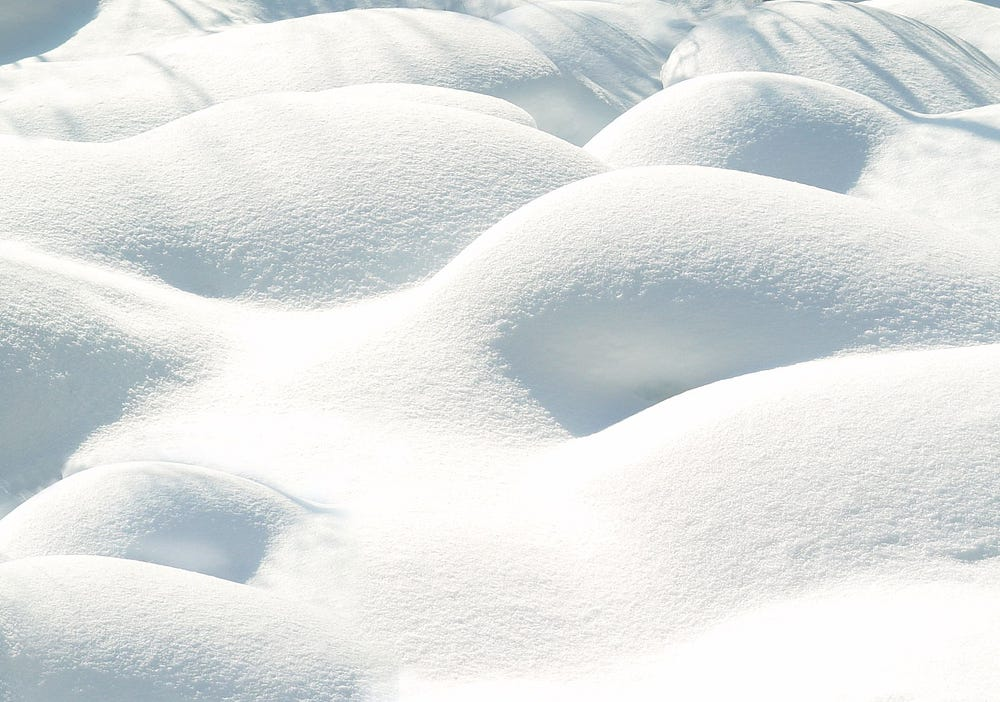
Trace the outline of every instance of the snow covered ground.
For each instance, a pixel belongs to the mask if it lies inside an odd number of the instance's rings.
[[[1000,700],[1000,46],[1000,2],[992,0],[130,0],[0,1],[0,702],[440,700]]]

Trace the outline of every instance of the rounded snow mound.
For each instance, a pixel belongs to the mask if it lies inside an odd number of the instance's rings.
[[[867,95],[886,104],[923,113],[939,113],[963,110],[1000,102],[1000,68],[980,51],[922,23],[860,4],[816,0],[781,0],[762,4],[746,13],[720,16],[698,25],[672,52],[661,73],[664,87],[703,74],[746,71],[764,71],[797,75],[827,82]]]
[[[530,203],[486,233],[431,282],[432,309],[439,318],[455,320],[488,339],[498,364],[571,432],[579,434],[598,430],[662,399],[714,380],[849,350],[936,344],[964,344],[1000,340],[1000,310],[990,302],[1000,296],[1000,250],[978,239],[955,234],[944,241],[937,230],[859,200],[784,181],[731,171],[693,167],[624,169],[575,183]]]
[[[495,16],[494,21],[513,30],[530,41],[551,59],[563,74],[579,84],[581,95],[589,95],[589,100],[578,103],[562,119],[566,122],[556,133],[575,143],[583,143],[618,114],[662,88],[659,72],[669,53],[694,24],[682,7],[659,2],[638,2],[618,4],[585,0],[566,1],[524,5]]]
[[[871,153],[902,118],[884,105],[857,93],[818,81],[785,75],[749,72],[717,74],[685,80],[647,99],[611,123],[588,143],[585,149],[614,168],[660,165],[697,165],[751,172],[844,193],[855,185],[868,163]]]
[[[404,101],[351,98],[334,91],[321,94],[277,94],[217,106],[134,138],[109,144],[84,144],[7,140],[5,159],[9,167],[0,178],[10,203],[0,215],[0,228],[41,248],[150,273],[181,289],[209,297],[238,297],[303,304],[338,302],[393,290],[437,271],[484,230],[520,206],[564,184],[601,172],[605,166],[583,151],[537,130],[470,111]],[[37,209],[41,200],[50,203],[46,211]]]
[[[268,595],[254,588],[181,570],[127,560],[90,556],[55,556],[17,560],[0,566],[0,640],[6,653],[0,660],[0,696],[30,702],[110,702],[142,700],[153,702],[205,699],[239,702],[320,701],[383,698],[390,694],[359,650],[357,634],[343,631],[345,624],[306,606]]]
[[[983,198],[980,190],[968,184],[990,181],[1000,160],[1000,108],[990,106],[944,115],[924,115],[889,108],[865,96],[818,81],[780,74],[758,73],[726,73],[694,78],[674,85],[644,101],[609,125],[588,144],[585,149],[613,167],[685,164],[734,169],[790,180],[868,199],[935,223],[941,230],[958,230],[995,239],[1000,198]]]
[[[98,467],[69,476],[27,500],[0,521],[0,555],[8,559],[54,555],[94,555],[127,558],[169,566],[243,583],[252,578],[282,530],[298,518],[303,510],[290,499],[254,481],[198,467],[166,463],[147,462]]]
[[[965,41],[974,46],[988,56],[995,62],[1000,61],[1000,4],[995,0],[980,2],[973,0],[864,0],[861,5],[912,18],[941,30],[951,36]]]
[[[8,23],[4,25],[0,14],[0,25],[17,29],[11,35],[30,37],[34,42],[13,45],[22,48],[15,56],[26,57],[45,51],[46,60],[79,60],[135,53],[184,36],[209,34],[249,25],[272,22],[323,13],[355,9],[403,7],[454,11],[486,18],[520,4],[523,0],[310,0],[306,2],[299,0],[213,0],[209,3],[197,0],[104,0],[98,4],[95,0],[36,0],[30,4],[19,3],[25,8],[7,16]]]
[[[282,91],[316,91],[362,83],[415,83],[482,93],[507,99],[534,113],[532,107],[550,109],[550,102],[572,102],[575,89],[544,54],[517,34],[489,21],[453,12],[390,8],[328,13],[256,25],[171,42],[142,53],[99,60],[46,62],[0,67],[0,131],[12,134],[89,141],[107,141],[131,136],[212,105],[237,98]]]
[[[1000,415],[1000,345],[872,354],[817,361],[726,380],[670,399],[599,434],[576,441],[540,461],[538,475],[550,472],[552,495],[569,495],[570,504],[589,504],[593,510],[580,513],[581,541],[599,544],[602,574],[593,574],[593,583],[604,582],[605,595],[619,602],[650,603],[613,627],[625,641],[657,640],[692,623],[701,626],[725,612],[783,598],[843,578],[883,575],[938,579],[947,571],[970,575],[976,569],[995,568],[1000,549],[994,508],[1000,484],[1000,450],[993,438]],[[641,544],[641,555],[621,544]]]
[[[0,385],[3,389],[0,418],[0,500],[35,490],[58,478],[64,460],[94,429],[119,419],[138,398],[157,385],[174,384],[194,377],[208,361],[210,335],[192,321],[190,306],[172,298],[170,290],[142,284],[90,266],[48,256],[22,246],[2,242],[0,249],[0,354]]]

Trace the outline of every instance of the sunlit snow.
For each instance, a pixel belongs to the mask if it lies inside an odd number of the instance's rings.
[[[1000,700],[1000,75],[1000,2],[980,0],[0,0],[0,702],[202,702],[716,700]]]

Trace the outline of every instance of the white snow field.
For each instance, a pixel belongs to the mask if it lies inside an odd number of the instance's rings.
[[[521,700],[891,700],[1000,700],[1000,187],[1000,75],[996,1],[630,0],[0,0],[0,702],[267,702]]]

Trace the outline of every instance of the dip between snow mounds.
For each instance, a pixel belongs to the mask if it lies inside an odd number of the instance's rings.
[[[898,212],[806,186],[739,172],[695,167],[660,167],[620,170],[575,183],[530,203],[483,235],[429,283],[431,319],[452,320],[489,341],[496,368],[518,382],[568,430],[576,435],[594,432],[660,400],[719,379],[850,350],[1000,341],[1000,247],[957,232],[947,236]]]
[[[746,13],[713,18],[699,25],[674,49],[661,74],[664,87],[703,74],[742,71],[764,71],[797,75],[839,85],[896,107],[927,113],[953,112],[1000,102],[1000,68],[980,51],[917,21],[861,5],[844,2],[781,0],[766,3]]]
[[[465,110],[401,101],[364,99],[333,91],[319,94],[279,94],[236,101],[205,110],[132,139],[103,145],[7,139],[3,144],[8,167],[0,177],[9,205],[0,212],[0,228],[45,250],[152,274],[183,290],[211,297],[235,297],[302,305],[340,302],[391,291],[437,271],[480,233],[518,207],[562,185],[603,171],[606,167],[585,152],[538,130]]]
[[[965,41],[974,46],[996,62],[1000,61],[1000,4],[995,0],[986,0],[982,2],[975,0],[863,0],[862,6],[886,11],[912,18],[938,29],[954,37]]]
[[[607,126],[584,148],[613,167],[665,165],[699,165],[739,170],[785,179],[870,199],[922,218],[929,217],[944,229],[958,229],[996,239],[1000,210],[1000,194],[988,192],[1000,165],[1000,105],[943,115],[922,115],[888,107],[868,97],[822,82],[781,74],[746,72],[707,75],[680,82],[649,98]]]
[[[693,13],[682,6],[649,0],[619,4],[586,0],[563,1],[524,5],[496,16],[494,21],[521,34],[547,55],[567,78],[577,82],[590,99],[570,106],[572,113],[565,115],[565,126],[556,133],[574,143],[583,143],[617,115],[662,88],[659,73],[671,50],[694,25]]]
[[[341,619],[321,610],[268,595],[254,588],[182,570],[128,560],[90,556],[56,556],[18,560],[0,565],[0,638],[7,654],[0,658],[0,697],[27,702],[170,702],[199,699],[233,702],[283,702],[290,699],[320,702],[390,698],[392,691]]]
[[[532,114],[542,129],[557,130],[567,114],[572,113],[581,89],[562,75],[549,59],[523,37],[489,21],[452,12],[402,9],[373,9],[331,13],[237,28],[220,33],[179,40],[139,54],[90,61],[38,62],[0,68],[0,131],[13,134],[90,141],[105,141],[131,136],[217,103],[248,96],[281,91],[316,91],[360,83],[391,82],[424,84],[488,94],[510,100]],[[556,124],[547,116],[557,114]]]
[[[214,470],[172,463],[144,462],[97,467],[69,476],[41,491],[0,520],[0,560],[53,555],[93,555],[126,558],[179,568],[237,582],[249,582],[288,529],[305,516],[306,510],[292,499],[260,483]]]
[[[220,339],[193,318],[191,302],[171,289],[151,285],[93,266],[51,256],[11,242],[0,242],[0,363],[0,476],[0,512],[6,511],[8,502],[58,479],[65,459],[97,428],[120,419],[141,397],[157,389],[193,380],[203,374]]]

